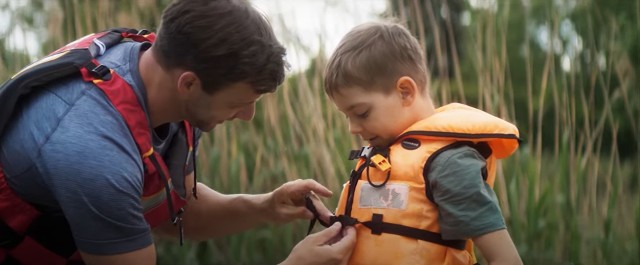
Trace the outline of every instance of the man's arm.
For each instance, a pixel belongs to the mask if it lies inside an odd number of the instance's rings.
[[[245,194],[222,194],[201,183],[197,184],[198,196],[197,200],[188,194],[188,202],[183,215],[184,237],[193,240],[204,240],[232,234],[250,229],[270,222],[275,223],[285,223],[297,219],[311,219],[314,215],[304,207],[304,196],[312,191],[319,195],[326,197],[331,196],[331,191],[313,180],[308,179],[287,182],[275,190],[269,193],[253,195]],[[174,237],[178,235],[177,227],[168,222],[153,231]],[[185,177],[185,187],[192,187],[192,174]]]
[[[134,251],[121,254],[109,255],[97,255],[89,254],[84,252],[80,252],[84,263],[88,265],[107,265],[118,264],[123,265],[127,264],[146,265],[156,265],[156,258],[155,245],[150,245],[150,246]]]
[[[509,265],[514,265],[523,264],[521,259],[511,238],[506,229],[503,229],[492,232],[473,238],[472,239],[474,243],[478,248],[490,265],[498,265],[502,264]]]

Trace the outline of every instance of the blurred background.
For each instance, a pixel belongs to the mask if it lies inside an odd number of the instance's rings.
[[[254,121],[226,123],[204,137],[199,152],[199,174],[202,181],[224,193],[260,193],[269,191],[288,180],[312,177],[338,194],[354,163],[346,160],[348,151],[363,144],[349,134],[345,119],[328,101],[322,90],[322,72],[327,58],[343,35],[353,26],[366,21],[394,18],[406,24],[425,47],[432,79],[431,92],[438,105],[456,101],[478,107],[514,123],[519,127],[523,143],[515,154],[502,162],[495,188],[509,229],[525,264],[640,264],[640,202],[638,174],[640,169],[640,94],[638,75],[640,71],[640,0],[290,0],[253,0],[253,4],[269,17],[280,40],[286,45],[291,69],[285,82],[278,90],[260,100]],[[156,30],[161,12],[170,0],[0,0],[0,80],[4,81],[22,67],[68,42],[92,32],[116,26]],[[200,243],[188,243],[181,247],[174,241],[161,241],[158,245],[159,264],[276,264],[284,259],[295,244],[305,236],[308,222],[300,221],[280,226],[267,226],[236,235]],[[335,196],[324,202],[333,209],[338,201]]]

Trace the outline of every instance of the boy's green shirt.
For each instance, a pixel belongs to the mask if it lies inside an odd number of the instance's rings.
[[[474,149],[468,146],[462,147],[445,151],[438,155],[433,161],[428,176],[434,198],[439,210],[439,222],[442,235],[444,239],[468,239],[498,230],[506,228],[504,220],[494,190],[483,180],[481,171],[485,164],[485,159]]]

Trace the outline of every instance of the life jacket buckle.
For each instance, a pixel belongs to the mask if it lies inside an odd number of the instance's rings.
[[[352,160],[357,159],[362,157],[366,158],[370,157],[373,152],[374,148],[375,147],[369,146],[365,146],[358,150],[354,150],[350,151],[349,158],[349,160]]]
[[[332,224],[336,222],[340,222],[343,226],[344,227],[349,226],[353,226],[359,223],[358,219],[354,218],[350,216],[344,215],[341,215],[337,216],[331,216],[330,219],[330,224]]]

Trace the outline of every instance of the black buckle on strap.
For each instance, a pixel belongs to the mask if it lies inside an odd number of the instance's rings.
[[[331,216],[330,219],[330,223],[332,224],[336,222],[340,222],[341,223],[343,227],[356,225],[356,224],[360,222],[355,218],[348,216],[344,215],[341,215],[337,216]]]
[[[379,148],[374,147],[370,146],[365,146],[361,148],[356,150],[351,150],[348,159],[351,160],[362,158],[370,158],[377,154],[379,154],[385,157],[388,157],[389,153],[389,149]]]
[[[362,148],[358,150],[354,150],[350,151],[349,158],[349,160],[352,160],[357,159],[362,157],[367,158],[367,157],[371,157],[374,152],[374,147],[368,146],[364,147],[362,147]]]
[[[101,64],[97,65],[96,64],[92,62],[88,62],[85,66],[85,67],[88,71],[94,78],[104,80],[102,81],[107,81],[111,79],[111,69]]]
[[[94,68],[89,70],[93,77],[100,79],[104,81],[111,79],[110,69],[107,67],[101,64]]]

